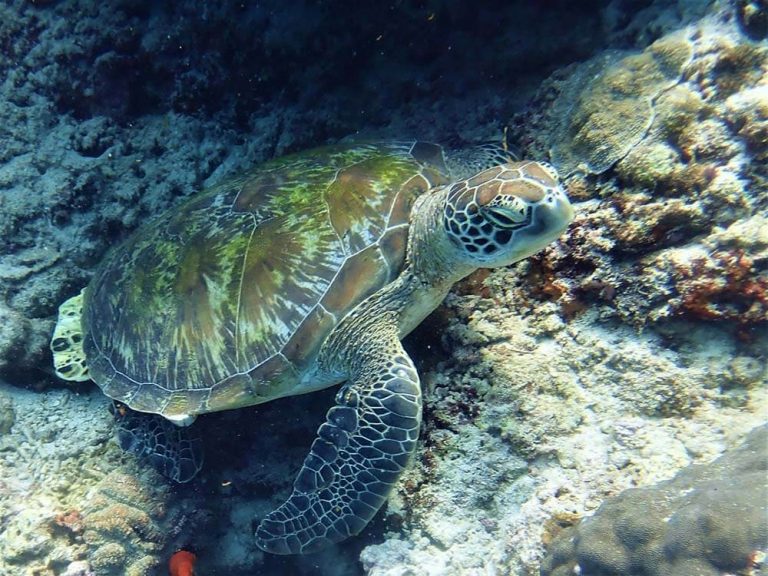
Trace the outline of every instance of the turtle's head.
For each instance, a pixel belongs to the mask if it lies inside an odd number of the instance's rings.
[[[536,162],[529,161],[509,163],[486,170],[468,179],[458,182],[450,187],[446,199],[443,220],[444,227],[451,241],[458,249],[463,260],[477,267],[495,267],[507,265],[532,255],[560,236],[572,220],[575,214],[553,167]]]

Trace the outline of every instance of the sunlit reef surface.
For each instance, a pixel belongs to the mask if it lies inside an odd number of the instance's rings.
[[[196,549],[202,574],[444,575],[535,574],[552,541],[546,569],[581,567],[581,575],[636,574],[622,556],[627,535],[617,528],[618,505],[638,499],[627,488],[648,487],[646,494],[663,494],[701,475],[697,468],[652,489],[691,464],[707,463],[739,443],[765,419],[768,336],[768,17],[764,1],[483,2],[405,3],[243,3],[51,2],[14,0],[0,5],[0,441],[0,575],[166,574],[169,555],[181,545]],[[47,343],[59,302],[81,290],[106,249],[146,220],[194,191],[265,158],[346,138],[421,138],[453,145],[482,140],[500,141],[504,136],[527,157],[551,161],[565,175],[577,220],[559,242],[513,268],[471,275],[405,344],[420,365],[426,407],[418,454],[384,510],[359,537],[318,555],[290,559],[265,556],[253,542],[253,524],[284,497],[333,397],[333,390],[199,419],[209,458],[200,479],[179,489],[116,447],[107,400],[92,384],[69,387],[52,377]],[[740,516],[739,531],[720,530],[725,565],[713,565],[694,544],[680,558],[704,574],[765,574],[765,514]],[[758,455],[726,487],[754,491],[752,503],[766,502],[746,476],[766,465],[765,442],[753,442]],[[572,533],[585,535],[579,549],[557,537],[573,525]],[[691,511],[681,505],[674,518],[701,518]],[[743,450],[724,462],[745,462]],[[629,505],[626,526],[638,526]],[[596,514],[582,529],[578,520]]]

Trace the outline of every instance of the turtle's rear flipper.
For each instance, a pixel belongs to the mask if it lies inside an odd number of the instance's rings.
[[[77,295],[67,300],[59,307],[58,320],[54,330],[50,345],[53,356],[55,372],[58,377],[68,381],[86,381],[90,379],[83,347],[83,333],[81,320],[83,304],[84,290]]]
[[[203,446],[202,441],[195,427],[179,427],[161,416],[133,411],[122,404],[113,403],[112,410],[116,420],[118,441],[122,449],[147,459],[152,466],[161,474],[179,483],[185,483],[193,479],[202,467],[203,461]]]
[[[299,554],[317,551],[331,543],[341,541],[360,532],[378,511],[398,479],[416,445],[421,417],[421,398],[419,382],[415,368],[398,341],[395,333],[386,342],[374,342],[375,350],[367,350],[359,356],[366,359],[366,364],[356,368],[357,376],[336,395],[337,405],[330,410],[294,483],[293,492],[286,502],[262,520],[256,532],[256,544],[264,550],[276,554]]]

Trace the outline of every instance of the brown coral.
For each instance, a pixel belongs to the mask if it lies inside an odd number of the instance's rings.
[[[755,155],[758,160],[765,161],[768,156],[768,86],[760,85],[732,96],[726,103],[727,110],[738,134],[743,138],[749,148]]]
[[[620,217],[614,224],[612,231],[617,243],[617,247],[623,252],[630,253],[644,252],[652,248],[658,248],[681,243],[703,229],[707,223],[707,216],[703,213],[699,204],[691,203],[679,198],[656,200],[648,193],[622,193],[613,198],[613,202],[618,209]]]
[[[695,258],[688,265],[678,267],[675,287],[680,296],[680,309],[682,313],[691,315],[697,318],[711,320],[731,320],[743,324],[748,324],[768,321],[768,276],[757,273],[753,259],[742,250],[722,251],[714,252],[709,259],[701,257]]]
[[[83,538],[88,546],[91,563],[102,574],[141,574],[159,562],[159,554],[166,543],[168,531],[163,527],[166,516],[165,506],[168,490],[163,482],[154,482],[154,488],[134,476],[113,472],[102,481],[84,509],[82,523],[84,529]]]
[[[726,97],[741,90],[746,86],[754,85],[763,75],[762,65],[766,57],[766,52],[764,48],[745,43],[726,48],[720,54],[713,71],[719,94]]]
[[[654,101],[662,92],[675,84],[692,54],[691,44],[686,38],[669,36],[657,41],[640,54],[627,55],[614,53],[599,57],[579,67],[561,87],[561,93],[553,105],[554,124],[551,136],[551,158],[565,176],[580,170],[597,174],[603,173],[624,156],[642,140],[654,119]]]

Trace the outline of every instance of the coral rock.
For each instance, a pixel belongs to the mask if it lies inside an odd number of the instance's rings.
[[[156,479],[152,486],[136,477],[116,472],[111,473],[99,484],[87,503],[83,514],[84,538],[89,550],[89,559],[98,574],[111,575],[134,574],[138,575],[147,573],[159,563],[159,555],[166,543],[165,516],[165,500],[169,492],[164,482],[158,482],[154,474],[148,471]]]
[[[604,503],[594,516],[565,531],[556,539],[542,565],[541,576],[628,576],[641,573],[650,576],[718,575],[752,568],[754,552],[768,548],[768,526],[764,520],[768,511],[768,489],[765,480],[768,463],[768,426],[753,431],[743,445],[709,464],[689,467],[670,480],[649,488],[631,489]]]
[[[551,134],[551,153],[553,162],[565,176],[579,169],[598,174],[606,171],[640,142],[651,126],[654,116],[653,100],[664,90],[676,82],[692,54],[691,45],[685,37],[678,35],[662,38],[640,54],[614,53],[596,58],[580,67],[563,86],[559,97],[553,107],[553,116],[556,120]]]

